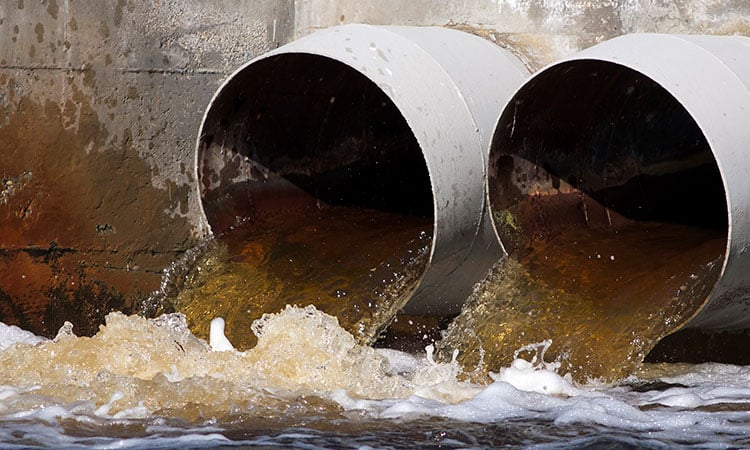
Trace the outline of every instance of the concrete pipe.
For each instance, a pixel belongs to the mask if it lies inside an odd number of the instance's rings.
[[[328,308],[341,318],[354,310],[373,306],[364,298],[391,288],[408,293],[398,306],[411,314],[444,315],[458,312],[473,284],[501,254],[486,209],[483,183],[490,137],[501,107],[529,74],[522,63],[510,53],[479,37],[451,29],[357,25],[346,25],[319,31],[254,59],[234,72],[217,91],[205,114],[197,147],[197,177],[205,218],[215,234],[238,249],[253,241],[268,242],[258,263],[272,269],[284,283],[303,272],[297,292],[308,290],[314,304],[324,304],[327,297],[344,308]],[[424,251],[425,256],[406,283],[403,274],[411,255]],[[368,285],[358,301],[353,293],[361,283]],[[285,303],[305,302],[294,296],[280,295]],[[233,229],[250,229],[240,238],[232,237]],[[305,266],[290,267],[303,258]]]
[[[747,150],[750,143],[750,39],[737,36],[692,36],[637,34],[614,38],[549,66],[532,76],[510,99],[499,119],[491,145],[488,174],[488,194],[494,227],[508,254],[537,282],[556,294],[568,295],[597,306],[585,308],[596,321],[623,319],[616,329],[655,328],[656,339],[684,327],[724,330],[750,327],[750,154]]]

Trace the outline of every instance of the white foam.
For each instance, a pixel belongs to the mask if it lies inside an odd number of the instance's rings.
[[[225,335],[225,322],[223,318],[217,317],[210,322],[210,328],[209,345],[213,351],[235,351],[234,347]]]
[[[718,384],[728,386],[737,386],[739,387],[748,386],[747,380],[750,380],[750,366],[742,366],[714,363],[708,363],[695,365],[677,364],[671,367],[672,373],[659,376],[659,379],[669,383],[676,383],[693,386],[706,385],[714,386]]]
[[[15,386],[0,385],[0,400],[6,400],[16,396],[23,391]]]
[[[0,350],[4,350],[13,345],[20,343],[32,345],[43,342],[48,340],[44,338],[36,335],[28,331],[22,329],[14,325],[7,325],[4,323],[0,322]]]
[[[108,403],[104,404],[95,410],[94,414],[98,416],[106,416],[108,415],[113,404],[124,397],[123,393],[117,390],[111,397]]]
[[[124,409],[119,411],[112,416],[115,419],[142,419],[147,418],[151,416],[150,411],[144,405],[142,401],[135,407]]]
[[[387,359],[389,366],[387,373],[390,375],[404,375],[414,373],[420,365],[420,359],[413,355],[397,350],[382,348],[378,348],[376,352]]]
[[[23,411],[16,412],[7,416],[8,418],[15,419],[36,419],[45,422],[55,424],[58,422],[59,418],[68,418],[74,416],[70,409],[60,405],[49,405]]]
[[[700,411],[669,408],[649,410],[644,410],[622,398],[633,393],[619,388],[601,390],[600,386],[593,388],[586,386],[570,386],[564,378],[557,379],[540,370],[542,376],[526,382],[518,388],[508,382],[499,380],[486,387],[473,398],[454,405],[446,404],[437,400],[414,396],[398,401],[363,404],[361,401],[358,406],[379,409],[377,416],[383,418],[393,418],[442,417],[461,421],[490,423],[511,419],[527,418],[548,421],[557,425],[593,424],[632,433],[646,432],[655,439],[680,442],[693,440],[706,443],[707,437],[725,439],[727,435],[743,435],[746,431],[747,424],[740,423],[728,424],[721,414]],[[550,389],[551,385],[563,386],[563,389]],[[519,382],[515,374],[510,381]]]
[[[380,418],[414,419],[421,417],[442,417],[461,421],[491,423],[513,418],[518,419],[529,418],[548,421],[557,425],[592,424],[631,433],[648,433],[649,437],[664,442],[709,442],[726,440],[728,436],[746,436],[749,423],[746,410],[731,412],[714,412],[701,410],[702,407],[720,403],[750,403],[749,368],[711,364],[665,379],[674,382],[681,381],[686,387],[675,387],[660,391],[636,392],[625,386],[611,386],[600,384],[577,385],[568,377],[559,375],[552,366],[541,361],[531,362],[517,358],[510,366],[493,375],[494,383],[481,388],[475,385],[476,395],[454,404],[441,400],[440,396],[421,394],[426,386],[415,389],[415,394],[407,398],[384,401],[353,400],[340,393],[337,402],[345,408],[365,410]],[[428,366],[434,364],[427,353],[425,357]]]
[[[159,407],[152,398],[136,393],[138,384],[172,389],[180,395],[203,395],[202,389],[186,390],[188,385],[206,386],[222,377],[219,385],[234,389],[229,397],[251,390],[258,399],[263,395],[295,399],[313,395],[333,401],[344,409],[365,417],[407,419],[436,417],[468,422],[493,423],[509,419],[543,421],[553,426],[603,427],[634,436],[646,435],[661,442],[731,442],[732,437],[747,436],[750,425],[747,405],[750,401],[750,367],[715,364],[692,366],[671,365],[660,371],[645,371],[644,380],[630,378],[627,383],[656,380],[674,384],[669,388],[640,392],[626,385],[576,384],[555,365],[544,362],[545,342],[525,347],[524,356],[534,349],[538,352],[530,361],[520,358],[491,376],[494,382],[486,386],[460,380],[460,366],[454,361],[439,364],[432,358],[433,347],[420,355],[360,346],[330,318],[310,308],[286,310],[283,315],[267,316],[259,325],[259,348],[245,352],[213,353],[176,332],[159,337],[160,328],[148,328],[153,322],[112,317],[107,325],[110,335],[93,338],[75,338],[39,345],[33,348],[6,347],[7,355],[37,353],[50,356],[55,347],[77,349],[78,339],[97,365],[87,380],[73,370],[71,386],[80,388],[80,383],[108,382],[103,400],[76,398],[77,404],[63,403],[28,386],[0,386],[0,419],[28,419],[52,426],[61,418],[90,419],[94,425],[103,421],[149,418]],[[33,334],[0,327],[0,342],[33,344],[44,341]],[[147,355],[143,343],[114,352],[117,343],[133,339],[134,333],[143,334],[162,343]],[[145,360],[158,360],[153,370],[133,372],[124,362],[131,356],[139,368]],[[212,350],[232,350],[233,346],[220,344],[211,337]],[[229,381],[250,380],[246,385],[232,387]],[[67,359],[55,370],[71,370]],[[186,363],[186,357],[194,358],[195,367]],[[110,360],[100,358],[103,347]],[[100,340],[106,347],[94,346]]]
[[[674,407],[685,408],[696,408],[720,404],[726,404],[739,403],[744,404],[750,402],[750,386],[746,387],[739,387],[701,384],[696,386],[671,388],[661,392],[654,392],[644,393],[641,400],[642,404],[657,404]]]
[[[532,363],[522,359],[515,359],[510,367],[501,369],[498,374],[490,374],[493,380],[507,383],[522,391],[533,392],[552,395],[562,395],[573,396],[581,393],[582,391],[575,387],[570,377],[563,377],[551,370],[541,367],[535,367]]]

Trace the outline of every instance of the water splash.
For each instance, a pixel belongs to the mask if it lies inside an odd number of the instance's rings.
[[[443,333],[443,338],[438,344],[440,361],[448,361],[455,350],[459,350],[459,361],[466,370],[466,376],[475,381],[488,381],[490,372],[510,365],[516,357],[516,349],[523,348],[530,342],[551,342],[545,349],[545,353],[561,370],[580,382],[598,378],[612,382],[621,379],[635,371],[656,343],[667,334],[676,330],[696,309],[697,305],[681,301],[680,292],[698,293],[692,298],[706,297],[721,265],[714,261],[700,265],[702,277],[697,277],[691,273],[683,279],[672,277],[671,283],[681,287],[671,298],[661,302],[644,302],[638,299],[614,309],[606,298],[600,301],[560,289],[553,289],[529,274],[527,268],[511,258],[505,258],[494,266],[484,280],[478,284],[459,315]]]
[[[611,442],[630,445],[705,445],[741,447],[747,442],[748,368],[722,365],[648,365],[618,385],[577,383],[546,360],[553,345],[547,340],[518,349],[511,364],[490,375],[492,381],[484,385],[458,380],[462,369],[456,360],[443,364],[432,359],[430,352],[416,355],[362,346],[331,317],[310,306],[267,315],[255,323],[259,344],[249,351],[212,351],[206,342],[192,335],[182,314],[168,314],[154,319],[112,313],[95,337],[77,337],[66,326],[53,341],[12,332],[2,338],[10,347],[0,351],[0,375],[6,384],[0,387],[0,439],[8,445],[43,448],[87,446],[143,448],[235,445],[303,447],[384,446],[395,448],[443,445],[465,447],[538,444],[560,446],[601,444],[604,435],[617,438]]]
[[[256,344],[256,336],[250,332],[251,324],[264,313],[275,313],[290,305],[314,305],[320,310],[337,317],[342,326],[354,335],[359,343],[373,343],[414,291],[427,263],[431,241],[429,219],[386,213],[374,215],[372,211],[359,208],[326,206],[299,210],[293,219],[287,216],[269,216],[240,223],[223,235],[202,242],[165,271],[161,288],[142,305],[144,315],[152,317],[159,313],[179,311],[186,315],[190,327],[197,336],[208,339],[210,318],[221,316],[226,320],[228,337],[239,350],[250,349]]]
[[[258,337],[257,346],[245,352],[212,350],[205,341],[194,336],[189,330],[184,316],[180,314],[163,315],[154,319],[111,313],[98,333],[92,337],[76,337],[69,328],[62,331],[56,339],[36,342],[20,334],[0,356],[0,378],[13,389],[8,391],[0,413],[11,414],[41,407],[59,406],[106,417],[144,417],[155,414],[181,418],[193,421],[242,413],[275,411],[281,413],[304,397],[319,414],[321,408],[335,415],[338,407],[330,393],[338,392],[354,399],[405,398],[418,392],[426,397],[446,399],[451,386],[462,385],[456,378],[458,364],[440,364],[426,360],[397,372],[393,370],[388,358],[378,350],[357,344],[354,337],[339,326],[337,319],[310,306],[303,308],[287,307],[278,314],[267,314],[253,324],[252,330]],[[476,387],[451,393],[451,401],[459,401],[477,392]]]

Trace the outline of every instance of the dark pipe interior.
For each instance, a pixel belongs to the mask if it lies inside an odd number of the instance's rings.
[[[524,185],[523,181],[509,173],[513,168],[512,160],[520,158],[543,170],[550,178],[551,188],[559,186],[561,181],[584,193],[601,206],[631,220],[666,222],[723,230],[728,226],[722,181],[708,143],[689,113],[665,89],[636,71],[617,65],[595,61],[578,61],[552,68],[526,86],[515,98],[501,120],[500,129],[505,129],[504,133],[497,132],[493,148],[498,149],[491,174],[495,188],[491,193],[491,204],[502,207],[518,202],[524,195],[513,186]]]
[[[571,314],[584,327],[587,320],[612,323],[612,329],[635,335],[652,333],[642,339],[647,349],[665,335],[676,330],[702,306],[717,280],[726,245],[728,224],[726,200],[721,176],[706,138],[687,110],[668,91],[641,73],[617,64],[592,60],[580,60],[559,64],[537,75],[515,95],[501,117],[492,144],[489,175],[489,196],[496,230],[510,256],[519,262],[533,280],[551,291],[577,298],[591,316]],[[604,342],[613,342],[614,336],[596,336]]]
[[[205,121],[201,143],[204,148],[200,165],[205,208],[214,231],[224,230],[220,199],[238,188],[245,190],[235,202],[249,201],[255,191],[262,197],[268,192],[285,197],[295,195],[333,205],[357,206],[402,214],[431,217],[433,208],[430,181],[420,148],[408,125],[393,102],[373,83],[362,74],[340,62],[319,56],[306,54],[285,54],[258,61],[234,77],[216,100]],[[239,161],[224,168],[216,168],[209,154],[216,148]],[[259,200],[253,209],[278,206]],[[238,178],[232,171],[243,172]],[[212,187],[205,186],[210,178]]]
[[[400,306],[391,304],[406,301],[424,272],[433,226],[433,201],[429,175],[419,144],[398,108],[381,89],[361,73],[340,62],[317,55],[290,53],[269,57],[252,63],[228,81],[206,115],[199,144],[198,173],[204,211],[215,234],[228,245],[233,262],[251,267],[259,280],[243,272],[242,279],[255,290],[240,294],[255,301],[244,310],[257,318],[262,312],[276,312],[287,304],[315,304],[318,308],[339,318],[340,323],[363,342],[371,342]],[[228,333],[232,334],[232,319],[224,311]],[[243,338],[234,335],[233,343]],[[238,301],[223,299],[224,304]]]

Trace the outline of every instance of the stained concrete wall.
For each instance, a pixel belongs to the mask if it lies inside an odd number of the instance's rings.
[[[485,37],[519,54],[532,69],[605,39],[622,33],[643,31],[732,34],[750,31],[750,2],[709,0],[283,0],[6,0],[0,3],[0,230],[0,320],[52,336],[65,319],[73,321],[77,333],[92,333],[110,309],[136,310],[139,301],[159,285],[162,270],[206,233],[193,183],[194,147],[202,113],[222,80],[240,64],[291,39],[331,25],[354,22],[456,27]]]
[[[0,2],[0,232],[0,320],[51,336],[65,320],[72,320],[78,333],[94,332],[109,309],[133,309],[137,302],[159,286],[162,270],[206,231],[200,220],[198,200],[194,194],[193,155],[198,126],[209,99],[222,80],[239,64],[290,39],[293,11],[289,3],[276,1],[208,0],[152,1],[128,0],[9,0]]]

